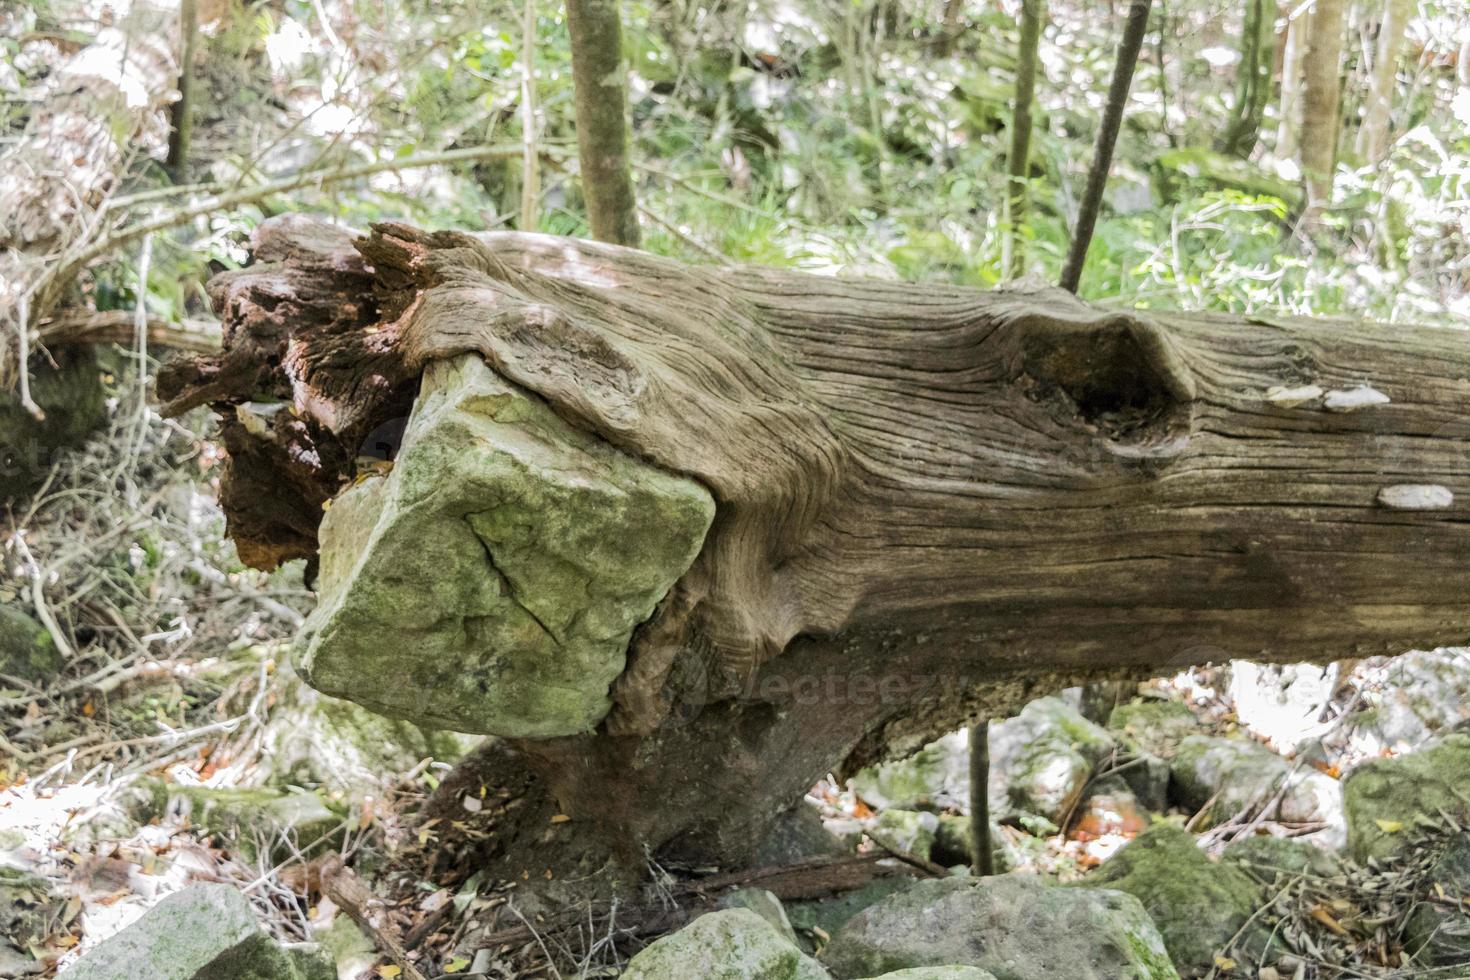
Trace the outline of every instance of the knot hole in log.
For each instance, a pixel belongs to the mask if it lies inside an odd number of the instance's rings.
[[[1156,322],[1140,316],[1120,314],[1082,319],[1038,314],[1025,317],[1020,325],[1020,371],[1038,386],[1037,394],[1059,393],[1069,401],[1076,416],[1100,436],[1111,451],[1127,458],[1166,458],[1182,454],[1190,436],[1196,390],[1193,375],[1173,340]]]

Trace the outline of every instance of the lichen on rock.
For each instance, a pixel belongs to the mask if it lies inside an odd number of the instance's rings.
[[[381,713],[431,727],[515,737],[553,737],[588,731],[610,710],[609,687],[623,669],[630,635],[697,557],[715,510],[711,495],[695,482],[632,458],[564,421],[539,399],[499,378],[475,355],[430,364],[391,473],[366,479],[335,498],[322,523],[319,606],[308,621],[301,670],[313,686]]]

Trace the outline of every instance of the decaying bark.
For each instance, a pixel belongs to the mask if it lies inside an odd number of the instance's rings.
[[[693,268],[635,251],[539,235],[430,233],[386,223],[362,238],[290,215],[261,226],[253,266],[216,277],[210,290],[225,327],[225,351],[173,365],[158,382],[173,412],[209,402],[219,410],[230,459],[222,497],[242,559],[260,567],[315,554],[323,504],[355,478],[358,449],[376,428],[407,413],[425,364],[471,352],[567,420],[629,455],[697,481],[713,495],[716,514],[700,555],[634,637],[608,713],[594,733],[519,743],[574,823],[642,844],[728,854],[751,842],[750,825],[794,800],[822,774],[923,740],[1066,683],[1235,658],[1324,661],[1468,639],[1463,577],[1470,532],[1470,340],[1457,331],[1331,321],[1103,311],[1057,290],[1001,291],[816,277],[760,268]],[[412,637],[383,636],[412,657]]]
[[[145,140],[162,136],[165,124],[161,108],[171,94],[177,68],[171,45],[178,9],[138,5],[124,26],[105,29],[60,69],[47,98],[36,107],[20,140],[0,160],[0,318],[9,321],[0,348],[0,384],[9,381],[16,366],[17,335],[15,320],[23,305],[32,326],[54,308],[66,283],[54,283],[55,288],[33,291],[58,254],[90,233],[92,211],[115,185],[129,155]]]

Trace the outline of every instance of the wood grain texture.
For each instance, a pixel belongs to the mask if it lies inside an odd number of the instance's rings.
[[[177,409],[208,401],[227,409],[266,396],[290,403],[265,441],[228,416],[226,506],[245,560],[310,555],[320,503],[348,478],[363,434],[404,411],[424,363],[469,352],[621,450],[699,480],[715,497],[718,515],[699,560],[635,637],[613,712],[598,735],[527,744],[568,813],[624,828],[645,842],[731,847],[751,820],[753,785],[775,810],[845,759],[868,760],[1080,678],[1153,673],[1231,657],[1322,661],[1470,638],[1463,572],[1470,549],[1470,337],[1460,331],[1328,321],[1121,312],[1092,307],[1058,290],[989,292],[950,286],[817,277],[766,269],[693,268],[632,250],[536,235],[435,233],[382,224],[361,239],[292,217],[262,227],[255,266],[223,275],[211,286],[225,327],[225,353],[184,363],[159,382]],[[1379,493],[1396,485],[1439,486],[1452,502],[1424,511],[1384,505]],[[1366,385],[1388,397],[1351,411],[1326,411],[1325,402]],[[738,816],[710,804],[744,797]]]

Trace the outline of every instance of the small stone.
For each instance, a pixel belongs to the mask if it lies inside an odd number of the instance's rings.
[[[69,980],[200,980],[227,976],[234,980],[318,980],[335,975],[335,970],[317,949],[302,947],[282,948],[262,928],[243,893],[225,884],[198,884],[167,897],[130,926],[98,945],[60,976]]]
[[[1329,391],[1323,399],[1323,409],[1334,412],[1349,412],[1369,407],[1388,404],[1392,401],[1387,395],[1367,385],[1361,385],[1354,388]]]
[[[1408,510],[1440,510],[1452,507],[1454,500],[1454,495],[1449,489],[1441,485],[1429,484],[1398,484],[1384,487],[1378,492],[1377,499],[1380,504],[1391,509]]]
[[[822,962],[839,978],[872,977],[890,971],[927,967],[972,966],[1010,980],[1178,980],[1157,930],[1141,904],[1131,896],[1114,890],[1054,887],[1033,876],[1011,874],[980,879],[955,877],[922,881],[903,892],[866,909],[842,928],[821,955]]]
[[[1323,397],[1325,391],[1318,385],[1298,385],[1296,386],[1275,386],[1269,389],[1266,394],[1266,400],[1277,407],[1286,408],[1293,408],[1314,401]]]
[[[703,980],[829,980],[827,973],[817,962],[802,952],[759,915],[747,908],[732,908],[702,915],[679,931],[663,937],[633,957],[623,975],[624,980],[685,980],[697,977]]]

